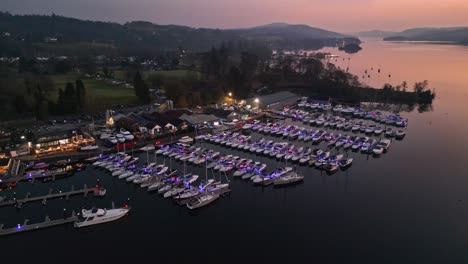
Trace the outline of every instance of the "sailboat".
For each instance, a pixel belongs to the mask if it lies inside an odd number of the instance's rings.
[[[207,205],[213,202],[219,198],[221,194],[217,193],[210,193],[206,191],[205,192],[190,199],[187,201],[186,205],[188,209],[193,210]],[[207,175],[207,164],[205,161],[205,178],[206,182],[208,182]]]

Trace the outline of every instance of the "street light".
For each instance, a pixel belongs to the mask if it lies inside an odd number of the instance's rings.
[[[232,97],[232,92],[230,92],[228,93],[229,97]]]
[[[257,110],[259,107],[259,102],[260,102],[259,98],[255,98],[254,101],[257,106]]]

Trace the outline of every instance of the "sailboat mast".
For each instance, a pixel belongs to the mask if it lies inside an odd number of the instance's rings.
[[[205,156],[205,182],[208,182],[207,177],[207,160]]]

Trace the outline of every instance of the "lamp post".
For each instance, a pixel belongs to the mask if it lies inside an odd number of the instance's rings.
[[[236,101],[233,97],[233,93],[231,92],[228,93],[229,99],[231,102],[232,105],[233,100],[235,104],[236,102]]]

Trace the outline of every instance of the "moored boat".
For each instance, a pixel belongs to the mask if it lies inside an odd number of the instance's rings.
[[[204,194],[200,196],[192,198],[187,203],[187,208],[191,209],[191,210],[199,208],[207,205],[213,202],[219,198],[220,196],[219,194],[215,194],[207,193],[209,194]]]
[[[87,226],[99,224],[114,221],[119,219],[123,217],[129,213],[130,209],[131,208],[125,207],[124,208],[110,209],[97,209],[97,210],[96,214],[89,214],[89,217],[84,217],[84,219],[80,221],[75,222],[74,225],[75,227],[79,228]]]

